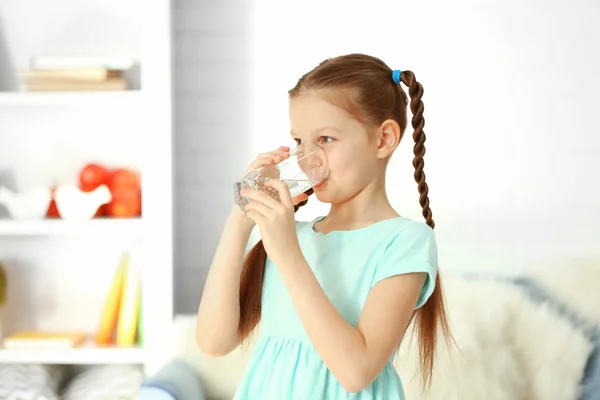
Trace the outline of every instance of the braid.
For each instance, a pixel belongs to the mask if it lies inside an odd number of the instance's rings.
[[[240,318],[238,328],[238,334],[244,344],[246,341],[260,321],[261,317],[262,287],[264,279],[265,265],[267,254],[262,239],[248,252],[244,260],[240,280],[239,300],[240,310]],[[294,212],[297,212],[299,208],[307,204],[308,200],[304,200],[294,206]],[[304,192],[309,196],[313,194],[314,190],[312,188]]]
[[[307,204],[308,200],[308,199],[299,203],[294,206],[294,212],[297,212],[299,208]],[[314,192],[315,191],[311,188],[305,192],[303,192],[309,196],[313,194]]]
[[[414,75],[411,71],[403,71],[401,75],[401,80],[409,89],[411,111],[413,115],[412,121],[412,125],[414,129],[413,138],[415,140],[413,165],[415,169],[414,178],[418,185],[418,190],[420,195],[419,200],[426,223],[433,229],[435,227],[435,223],[432,218],[432,213],[429,205],[428,190],[428,186],[425,180],[424,165],[424,157],[426,150],[424,145],[426,138],[423,128],[425,121],[423,115],[424,109],[424,105],[421,99],[423,95],[423,87],[416,79]]]

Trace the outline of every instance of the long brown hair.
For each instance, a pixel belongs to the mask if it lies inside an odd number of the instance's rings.
[[[345,109],[359,121],[367,126],[376,127],[389,118],[397,121],[400,127],[402,139],[407,126],[407,115],[408,97],[401,87],[392,80],[392,70],[380,59],[362,54],[350,54],[326,60],[319,64],[316,68],[302,76],[294,88],[289,91],[290,98],[317,91],[327,93],[334,102]],[[435,348],[439,331],[443,333],[447,342],[450,338],[450,332],[440,276],[438,272],[433,293],[426,303],[415,312],[413,326],[418,336],[419,344],[420,364],[424,386],[430,385],[433,369]],[[260,321],[262,288],[267,253],[261,240],[246,255],[241,276],[240,291],[240,312],[239,333],[241,338],[245,339]],[[422,95],[424,90],[412,71],[403,71],[400,76],[401,82],[408,87],[412,117],[414,148],[413,165],[415,169],[414,177],[420,194],[419,200],[426,223],[433,229],[435,225],[429,204],[428,191],[424,170],[425,139]],[[296,205],[295,210],[304,205],[305,201]]]

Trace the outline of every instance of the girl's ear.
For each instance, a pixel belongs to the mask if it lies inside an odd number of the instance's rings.
[[[378,139],[377,156],[382,159],[387,158],[394,152],[398,145],[400,141],[401,135],[401,131],[399,125],[396,121],[392,119],[388,119],[382,123],[377,131]]]

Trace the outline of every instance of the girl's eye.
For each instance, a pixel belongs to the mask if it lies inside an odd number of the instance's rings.
[[[333,141],[334,139],[331,137],[321,137],[320,142],[321,143],[329,143]],[[303,143],[302,139],[296,138],[294,139],[297,145],[301,145]]]

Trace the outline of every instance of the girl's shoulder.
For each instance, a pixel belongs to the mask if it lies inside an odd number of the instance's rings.
[[[428,236],[433,234],[433,230],[424,222],[413,220],[407,217],[397,217],[383,220],[361,228],[350,230],[344,230],[334,231],[324,234],[317,231],[314,228],[317,223],[325,218],[325,216],[320,216],[311,220],[303,221],[296,221],[296,228],[297,232],[309,235],[324,236],[350,237],[355,238],[360,237],[371,240],[380,240],[386,238],[392,239],[400,234],[412,236],[412,235],[421,236]]]

